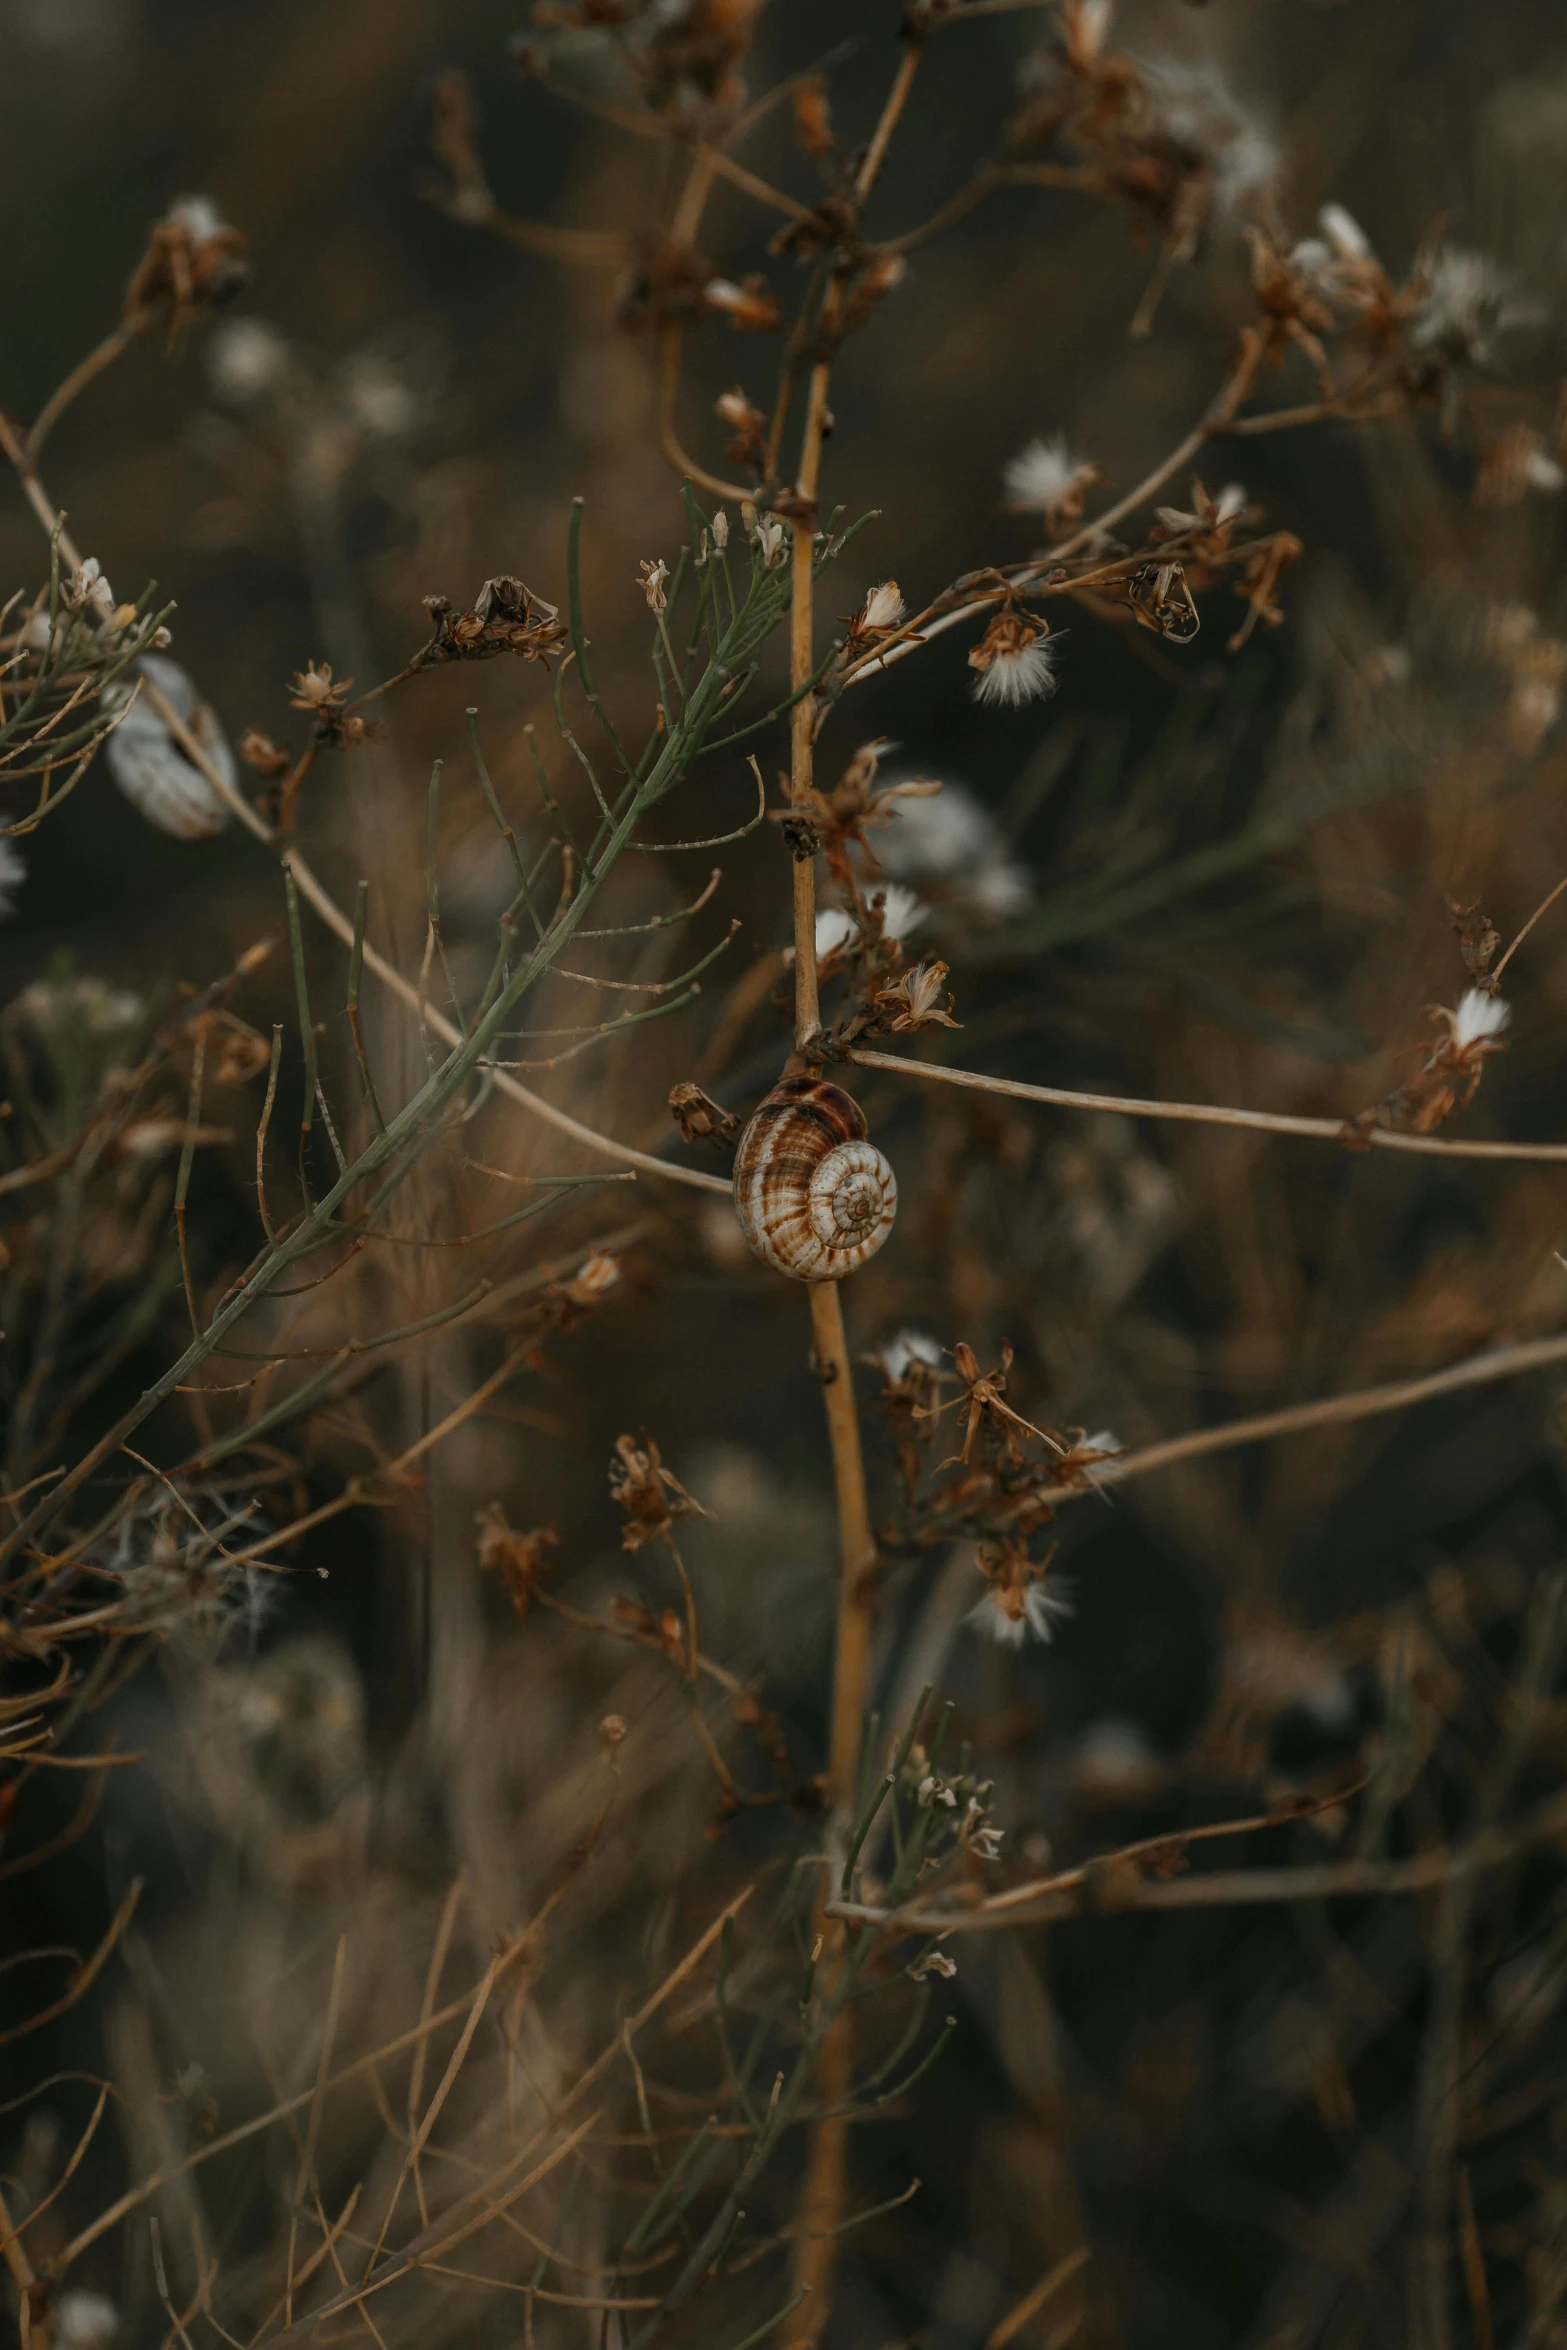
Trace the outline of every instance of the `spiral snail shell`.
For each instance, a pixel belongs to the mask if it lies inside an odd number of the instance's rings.
[[[892,1229],[897,1207],[897,1182],[887,1158],[867,1140],[866,1122],[858,1104],[840,1088],[815,1076],[786,1076],[764,1099],[742,1133],[734,1167],[734,1201],[737,1218],[753,1251],[780,1273],[805,1282],[831,1281],[856,1269],[879,1249]]]

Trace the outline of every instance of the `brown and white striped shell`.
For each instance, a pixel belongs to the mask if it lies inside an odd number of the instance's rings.
[[[868,1141],[865,1116],[851,1096],[824,1079],[804,1075],[784,1078],[760,1104],[741,1136],[734,1168],[734,1203],[739,1223],[753,1251],[780,1273],[812,1284],[832,1280],[855,1270],[879,1249],[892,1229],[897,1207],[897,1182],[887,1158]]]

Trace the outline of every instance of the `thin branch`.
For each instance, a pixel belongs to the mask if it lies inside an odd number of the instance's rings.
[[[1380,1128],[1347,1128],[1343,1120],[1093,1093],[1030,1084],[856,1047],[848,1054],[853,1063],[967,1089],[1084,1110],[1111,1112],[1154,1120],[1249,1130],[1331,1142],[1350,1148],[1370,1147],[1464,1160],[1567,1162],[1567,1144],[1541,1144],[1452,1139]]]

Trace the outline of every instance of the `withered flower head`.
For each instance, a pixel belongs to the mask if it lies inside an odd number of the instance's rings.
[[[251,768],[269,777],[276,778],[287,772],[293,762],[290,753],[259,728],[249,727],[236,743],[237,755]]]
[[[969,666],[976,671],[975,700],[994,706],[1015,707],[1047,696],[1055,690],[1054,653],[1046,623],[1029,613],[1006,609],[994,616],[984,636],[968,655]]]
[[[249,276],[244,235],[224,221],[210,197],[182,196],[152,229],[147,247],[128,286],[124,311],[128,323],[139,330],[165,309],[178,327],[197,311],[220,306],[243,287]]]
[[[550,1569],[549,1555],[559,1548],[559,1537],[552,1529],[540,1528],[524,1533],[512,1528],[500,1503],[491,1503],[478,1515],[478,1562],[482,1571],[499,1573],[504,1578],[519,1620],[525,1619],[539,1578]]]
[[[890,1032],[910,1032],[936,1023],[953,1029],[960,1025],[952,1015],[950,995],[944,1006],[938,1001],[947,985],[948,965],[942,960],[925,963],[878,990],[871,1000],[879,1025]]]
[[[1063,435],[1058,434],[1047,440],[1036,437],[1004,468],[1006,503],[1015,510],[1040,514],[1051,531],[1074,524],[1080,516],[1087,490],[1102,478],[1096,466],[1072,453]]]
[[[1197,635],[1201,621],[1181,564],[1172,560],[1150,562],[1139,567],[1127,580],[1127,599],[1134,616],[1141,625],[1173,641],[1186,643]]]
[[[707,1515],[674,1475],[663,1466],[658,1446],[649,1438],[641,1448],[628,1433],[616,1439],[616,1456],[609,1471],[611,1496],[627,1516],[622,1535],[623,1548],[632,1552],[669,1535],[675,1519],[684,1515]]]
[[[669,568],[662,558],[656,560],[644,558],[639,561],[639,581],[650,610],[656,613],[666,610],[665,582],[670,578]]]
[[[588,1257],[570,1282],[564,1285],[563,1294],[572,1305],[584,1310],[589,1310],[598,1306],[622,1278],[619,1259],[611,1253],[600,1250]]]
[[[292,679],[291,705],[324,718],[338,713],[354,681],[348,677],[334,683],[332,667],[328,662],[318,666],[311,660],[304,672],[296,674]]]
[[[977,1546],[977,1563],[988,1581],[987,1593],[970,1612],[968,1620],[978,1630],[1004,1645],[1021,1646],[1030,1635],[1043,1643],[1052,1639],[1054,1623],[1072,1613],[1070,1601],[1048,1588],[1045,1577],[1047,1564],[1036,1565],[1021,1542],[1005,1541]]]
[[[703,289],[703,301],[708,309],[727,317],[732,326],[742,331],[774,331],[783,329],[784,321],[777,299],[763,277],[753,273],[742,284],[719,276],[709,279]]]
[[[759,472],[765,469],[767,457],[766,438],[767,419],[763,411],[751,402],[742,387],[736,386],[718,397],[714,404],[715,415],[730,428],[732,437],[727,446],[727,453],[735,462],[748,465]]]
[[[456,660],[483,660],[509,652],[520,658],[543,661],[561,649],[568,633],[559,620],[557,607],[536,596],[516,575],[499,575],[485,581],[469,610],[454,613],[450,598],[428,595],[423,601],[434,625],[434,634],[412,662],[415,668]]]
[[[703,1089],[692,1081],[681,1081],[672,1088],[668,1098],[669,1110],[686,1142],[711,1141],[723,1146],[734,1143],[740,1131],[740,1120],[708,1096]]]

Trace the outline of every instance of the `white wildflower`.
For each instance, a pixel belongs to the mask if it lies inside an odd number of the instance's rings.
[[[1062,434],[1047,440],[1036,437],[1006,465],[1003,478],[1008,505],[1015,509],[1055,517],[1076,500],[1098,478],[1095,467],[1074,455]]]
[[[1515,279],[1485,254],[1451,244],[1441,249],[1431,266],[1423,297],[1409,324],[1409,340],[1417,348],[1438,350],[1450,359],[1487,365],[1495,358],[1498,335],[1541,320],[1541,308],[1518,298]]]
[[[999,1859],[1004,1832],[987,1824],[983,1810],[977,1798],[971,1796],[961,1827],[961,1842],[983,1860],[992,1861]]]
[[[89,556],[63,583],[62,594],[67,608],[74,612],[84,612],[95,621],[106,624],[117,610],[117,601],[97,559]]]
[[[1054,649],[1043,623],[1014,612],[1002,612],[991,623],[983,639],[969,653],[969,665],[978,672],[974,699],[993,706],[1018,707],[1055,691]]]
[[[228,321],[216,329],[207,346],[206,366],[209,383],[216,398],[238,405],[246,404],[278,389],[289,373],[290,351],[286,339],[277,328],[262,319],[247,318]]]
[[[772,569],[780,567],[788,557],[788,542],[783,523],[774,515],[760,516],[751,534],[754,547],[765,568]]]
[[[928,917],[929,910],[919,899],[914,891],[901,884],[893,883],[878,891],[873,903],[879,902],[883,937],[897,943],[912,934]]]
[[[815,927],[815,950],[818,966],[849,946],[859,935],[859,925],[845,909],[829,907],[817,912]]]
[[[8,837],[0,836],[0,919],[9,918],[15,911],[14,895],[26,879],[25,862]]]
[[[911,1328],[903,1328],[884,1344],[880,1351],[880,1359],[888,1380],[900,1380],[905,1377],[912,1364],[919,1363],[931,1368],[939,1368],[941,1360],[941,1350],[938,1342],[926,1334]]]
[[[869,591],[858,617],[857,625],[863,631],[886,630],[896,628],[906,615],[906,606],[895,581],[890,580],[874,587]]]
[[[1500,1034],[1510,1024],[1511,1010],[1503,998],[1472,987],[1462,997],[1455,1013],[1450,1016],[1452,1043],[1460,1050]]]
[[[1021,1611],[1015,1615],[1003,1602],[999,1591],[991,1590],[969,1612],[967,1620],[975,1629],[1005,1646],[1022,1647],[1030,1634],[1043,1644],[1052,1640],[1054,1623],[1069,1618],[1073,1611],[1071,1602],[1038,1579],[1029,1582],[1021,1595]]]

